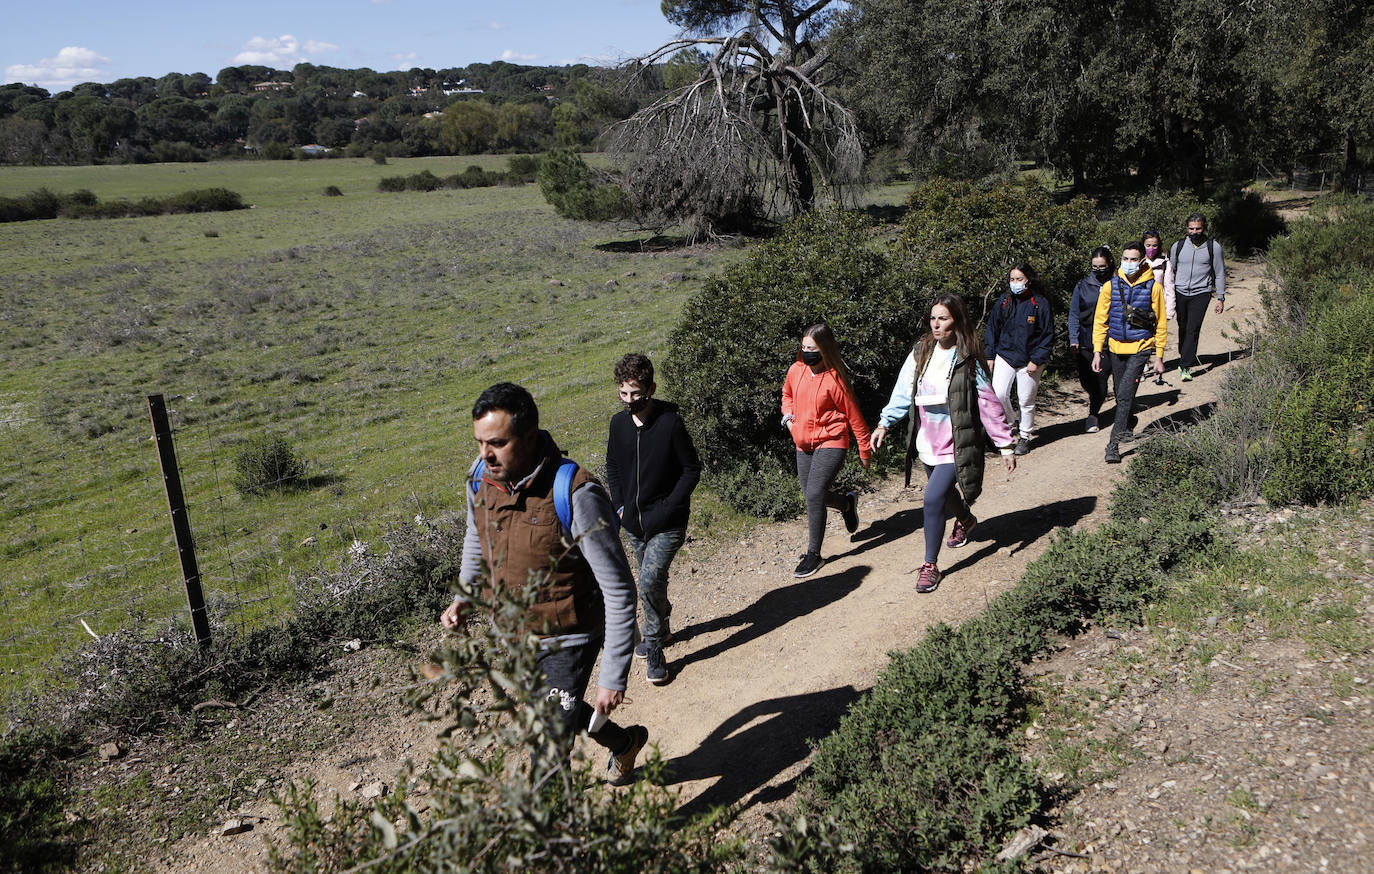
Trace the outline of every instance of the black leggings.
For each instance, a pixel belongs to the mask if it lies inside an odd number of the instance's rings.
[[[1198,367],[1197,350],[1203,321],[1213,297],[1209,292],[1190,296],[1179,294],[1176,298],[1176,315],[1179,333],[1179,367],[1184,368]]]
[[[1104,367],[1101,372],[1093,372],[1092,367],[1093,351],[1090,347],[1080,346],[1076,358],[1077,369],[1080,384],[1088,396],[1088,414],[1094,417],[1098,415],[1107,396],[1108,379],[1110,367]]]

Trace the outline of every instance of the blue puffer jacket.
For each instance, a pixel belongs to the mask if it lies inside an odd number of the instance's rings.
[[[1111,298],[1108,320],[1108,337],[1119,341],[1136,342],[1153,337],[1156,332],[1153,328],[1148,329],[1138,328],[1130,325],[1125,321],[1123,301],[1129,303],[1133,307],[1143,309],[1153,314],[1152,299],[1152,289],[1155,282],[1152,271],[1144,270],[1137,284],[1129,284],[1119,273],[1110,280]]]

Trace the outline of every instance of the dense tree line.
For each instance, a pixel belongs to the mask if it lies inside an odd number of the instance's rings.
[[[1374,5],[1346,0],[1109,0],[1101,5],[1054,0],[858,0],[834,35],[847,68],[842,93],[864,123],[870,143],[896,145],[918,171],[972,177],[1003,173],[1023,160],[1051,167],[1080,187],[1117,183],[1130,174],[1143,181],[1194,187],[1206,177],[1250,177],[1263,166],[1279,172],[1317,153],[1327,153],[1345,181],[1370,161],[1374,138]]]
[[[536,151],[561,146],[589,146],[610,123],[630,115],[662,88],[662,75],[638,78],[631,89],[610,71],[581,64],[559,67],[522,66],[499,61],[439,70],[424,68],[381,73],[368,69],[343,69],[302,63],[287,71],[252,65],[222,68],[214,79],[203,73],[122,79],[109,83],[86,82],[54,95],[39,87],[17,84],[0,86],[0,162],[13,164],[179,161],[248,155],[284,158],[297,146],[315,144],[350,155],[414,156],[502,151]]]

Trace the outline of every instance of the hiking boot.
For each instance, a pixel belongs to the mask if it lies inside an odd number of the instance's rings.
[[[1021,436],[1017,442],[1014,449],[1014,454],[1017,456],[1025,456],[1030,450],[1030,438],[1026,436]]]
[[[922,565],[916,589],[917,592],[923,594],[933,592],[938,586],[942,577],[941,573],[935,564],[927,562]]]
[[[1182,367],[1180,369],[1180,380],[1184,382],[1192,381],[1193,376],[1190,368]]]
[[[1118,446],[1113,443],[1106,447],[1104,459],[1106,463],[1113,464],[1121,463],[1122,459]]]
[[[967,544],[970,533],[977,523],[976,517],[970,515],[966,524],[963,520],[956,519],[953,530],[947,541],[947,546],[951,548],[959,548]]]
[[[1086,419],[1085,433],[1095,433],[1099,431],[1099,426],[1097,416],[1093,415],[1089,415]]]
[[[846,505],[842,512],[843,521],[847,532],[852,534],[857,530],[859,523],[857,512],[857,492],[853,491],[849,491],[846,495]]]
[[[648,729],[640,724],[628,727],[629,740],[628,747],[620,753],[612,753],[609,758],[607,768],[607,780],[611,785],[622,786],[632,782],[636,759],[640,751],[648,744]]]
[[[647,647],[646,664],[646,677],[651,684],[658,685],[666,684],[669,680],[669,674],[662,646],[657,644]]]
[[[810,576],[818,571],[824,562],[819,553],[807,551],[802,557],[794,572],[794,577],[799,578],[805,578]]]

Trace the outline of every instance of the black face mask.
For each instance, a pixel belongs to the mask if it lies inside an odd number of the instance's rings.
[[[1093,276],[1099,280],[1105,282],[1111,275],[1112,271],[1110,267],[1104,267],[1102,268],[1093,268],[1092,271]]]
[[[802,362],[810,366],[814,366],[821,363],[822,359],[822,354],[818,351],[808,351],[804,350],[800,353]]]
[[[648,407],[650,398],[644,397],[623,404],[629,412],[636,415],[645,411]]]
[[[1205,232],[1200,233],[1188,234],[1190,240],[1195,246],[1200,245],[1205,242],[1207,238]]]

